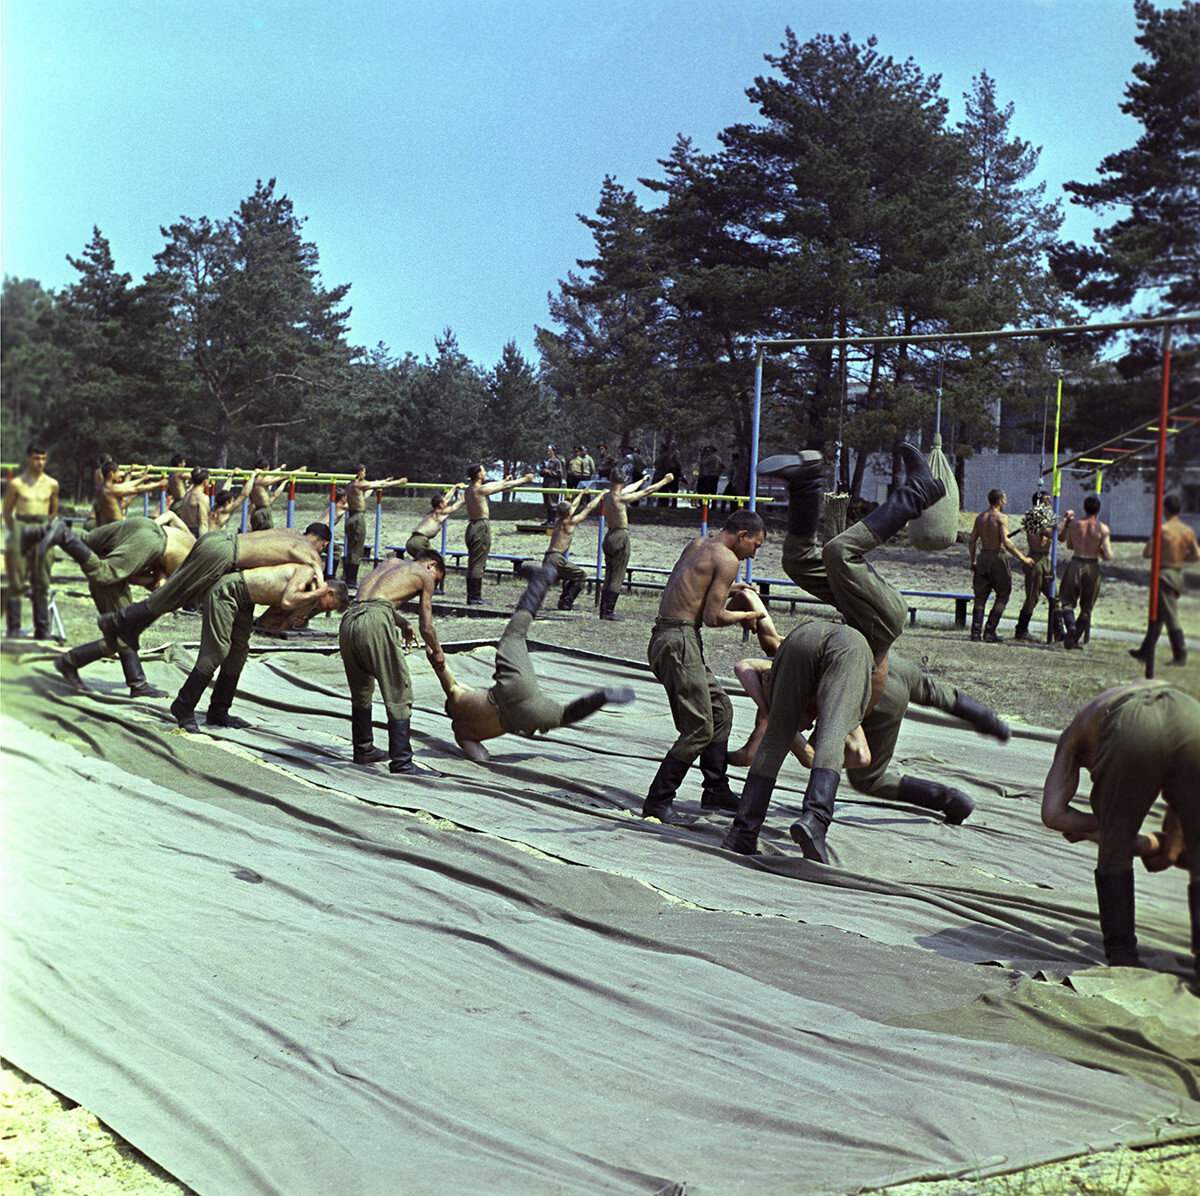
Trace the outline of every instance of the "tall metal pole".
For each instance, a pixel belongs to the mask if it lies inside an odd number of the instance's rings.
[[[1162,398],[1159,419],[1152,540],[1150,596],[1148,621],[1153,621],[1157,617],[1159,589],[1159,570],[1161,558],[1162,513],[1165,485],[1165,464],[1169,402],[1172,325],[1166,325],[1163,334]],[[1146,653],[1145,678],[1153,679],[1155,648],[1152,643]]]
[[[760,342],[756,347],[755,381],[750,454],[749,495],[749,510],[756,511],[757,469],[759,457],[759,444],[764,351],[763,346]],[[745,574],[747,583],[751,582],[753,575],[753,558],[747,558]]]
[[[1057,593],[1057,551],[1061,485],[1061,472],[1058,464],[1062,390],[1062,378],[1060,373],[1057,385],[1056,413],[1054,435],[1052,481],[1052,507],[1055,519],[1050,549],[1051,564],[1050,585],[1050,601],[1047,630],[1047,644],[1053,643],[1054,625],[1052,614]]]

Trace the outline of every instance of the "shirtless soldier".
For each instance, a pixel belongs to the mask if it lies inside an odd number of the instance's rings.
[[[348,585],[356,587],[359,568],[363,557],[366,539],[365,493],[407,484],[407,478],[390,478],[371,481],[366,478],[366,464],[359,463],[356,467],[356,476],[349,484],[346,491],[346,511],[345,526],[346,550],[343,562],[343,575]]]
[[[289,626],[297,626],[315,613],[341,610],[348,604],[348,593],[343,581],[324,581],[320,567],[293,562],[230,571],[207,590],[202,603],[203,619],[198,659],[169,710],[184,731],[198,732],[194,709],[219,668],[206,717],[206,725],[240,729],[250,724],[228,713],[247,657],[256,603],[290,615]]]
[[[1147,663],[1165,622],[1172,651],[1171,665],[1186,666],[1187,654],[1185,635],[1178,618],[1177,603],[1183,588],[1183,565],[1200,560],[1200,551],[1195,534],[1180,518],[1182,503],[1178,495],[1167,495],[1163,501],[1164,519],[1161,535],[1157,606],[1154,618],[1149,621],[1146,635],[1141,646],[1129,652],[1136,659]],[[1143,558],[1151,560],[1153,546],[1151,541],[1143,549]]]
[[[167,504],[169,508],[182,499],[187,489],[186,456],[181,453],[174,453],[171,458],[170,464],[177,469],[169,474],[167,480]]]
[[[273,525],[271,506],[291,481],[291,476],[265,472],[270,468],[268,459],[260,456],[255,462],[254,469],[256,476],[249,496],[250,506],[249,530],[256,531],[271,529]],[[306,467],[291,471],[292,474],[309,472]],[[286,463],[276,467],[280,470],[288,469]],[[271,486],[275,486],[274,491],[269,490]]]
[[[530,625],[556,575],[552,568],[524,565],[522,571],[528,583],[497,645],[493,687],[487,690],[468,688],[457,683],[445,659],[426,649],[447,698],[445,706],[456,741],[469,761],[485,763],[491,758],[482,742],[509,732],[529,736],[578,722],[608,704],[626,704],[635,698],[631,687],[608,687],[590,692],[565,704],[542,696],[529,656],[526,639]]]
[[[109,461],[101,466],[102,482],[97,491],[94,507],[96,527],[125,519],[128,505],[136,495],[162,490],[162,479],[146,480],[146,470],[132,470],[128,476],[122,479],[121,472],[115,462]]]
[[[36,543],[47,522],[55,518],[59,499],[59,482],[45,472],[47,453],[45,443],[33,440],[26,448],[26,468],[9,482],[3,505],[3,520],[6,528],[5,559],[8,587],[6,610],[6,635],[14,637],[20,634],[22,621],[22,599],[27,577],[32,591],[34,637],[40,641],[49,638],[51,629],[50,596],[52,555],[33,553]],[[39,535],[25,535],[36,528]]]
[[[1193,950],[1200,983],[1200,785],[1200,701],[1158,681],[1140,681],[1103,691],[1081,708],[1059,739],[1054,759],[1046,778],[1042,806],[1042,822],[1072,842],[1087,838],[1099,843],[1095,880],[1106,961],[1112,966],[1139,966],[1135,925],[1133,857],[1140,854],[1149,870],[1160,870],[1177,863],[1189,869],[1188,899]],[[1161,835],[1141,836],[1137,832],[1160,793],[1168,808]],[[1091,774],[1090,814],[1070,806],[1083,768]]]
[[[464,505],[466,498],[465,492],[459,497],[460,485],[455,485],[442,494],[432,495],[430,509],[421,520],[411,534],[406,543],[405,550],[411,558],[416,559],[423,552],[432,548],[432,538],[439,535],[447,518]]]
[[[996,631],[1011,592],[1011,575],[1008,563],[1003,554],[1007,552],[1020,561],[1026,569],[1033,569],[1034,561],[1021,553],[1008,536],[1008,519],[1005,510],[1007,499],[1005,492],[994,488],[988,495],[989,509],[976,517],[968,542],[970,569],[973,575],[974,606],[970,639],[976,642],[1003,643]],[[984,627],[987,598],[993,590],[995,594],[991,612]]]
[[[1099,560],[1112,560],[1109,527],[1098,520],[1101,504],[1099,497],[1093,494],[1084,499],[1085,519],[1076,520],[1074,510],[1068,510],[1059,531],[1059,540],[1074,552],[1064,573],[1061,592],[1065,633],[1063,643],[1065,649],[1078,649],[1080,639],[1086,639],[1090,631],[1091,615],[1100,592],[1101,580]],[[1077,624],[1074,609],[1078,601],[1079,617]]]
[[[614,463],[609,474],[609,489],[603,493],[602,515],[605,521],[603,548],[605,571],[600,601],[600,619],[614,621],[622,621],[615,614],[615,609],[626,574],[630,557],[628,504],[668,486],[675,479],[669,474],[659,482],[651,485],[649,475],[645,475],[629,487],[625,487],[625,473],[623,467]]]
[[[444,577],[445,567],[442,555],[429,548],[410,563],[394,559],[381,564],[364,578],[355,602],[343,617],[339,631],[339,647],[351,696],[351,732],[354,763],[367,764],[388,759],[391,773],[441,775],[414,763],[411,739],[412,687],[398,628],[405,633],[406,642],[412,639],[411,626],[397,614],[400,604],[416,596],[419,600],[418,628],[434,664],[444,658],[432,617],[431,599],[437,582]],[[387,716],[388,752],[373,747],[372,703],[377,681]]]
[[[695,539],[685,548],[665,586],[647,652],[652,672],[666,690],[678,737],[660,765],[645,799],[642,814],[669,823],[686,825],[692,820],[676,811],[672,800],[693,762],[699,759],[702,781],[702,811],[732,810],[738,807],[727,780],[728,741],[732,725],[732,706],[720,682],[705,664],[700,627],[745,626],[754,630],[760,617],[756,610],[729,610],[726,606],[730,593],[748,588],[735,581],[741,561],[753,558],[765,539],[765,526],[756,512],[734,511],[715,536]]]
[[[121,610],[132,602],[130,587],[136,585],[154,590],[183,563],[195,544],[195,537],[172,510],[155,518],[133,517],[97,528],[80,539],[89,552],[81,563],[95,607],[100,614]],[[111,653],[103,638],[71,648],[54,660],[54,667],[69,684],[81,690],[88,689],[79,676],[80,669]],[[148,683],[136,651],[119,642],[117,651],[126,681],[133,697],[165,697],[164,693]]]
[[[290,563],[309,565],[323,576],[324,563],[321,554],[332,534],[327,524],[312,523],[302,532],[285,528],[239,533],[224,529],[210,532],[200,538],[181,566],[162,587],[152,592],[149,598],[110,614],[102,614],[96,622],[110,648],[115,651],[120,641],[136,650],[140,633],[162,615],[178,609],[203,596],[224,575],[238,571]]]
[[[222,492],[228,496],[211,505],[206,491],[210,475],[208,470],[197,467],[192,470],[190,476],[191,483],[182,498],[171,508],[198,538],[210,530],[222,526],[229,512],[247,498],[255,484],[257,475],[252,471],[239,494],[227,490]],[[231,483],[236,476],[237,470],[230,477]]]
[[[1053,640],[1060,640],[1065,632],[1058,595],[1054,588],[1054,580],[1050,554],[1055,532],[1055,519],[1052,511],[1050,495],[1040,490],[1032,498],[1032,507],[1024,514],[1020,527],[1025,533],[1032,566],[1023,566],[1025,593],[1025,599],[1019,614],[1014,636],[1018,640],[1032,640],[1028,630],[1040,596],[1045,596],[1050,608],[1051,632]]]
[[[548,549],[543,557],[542,566],[553,568],[563,583],[557,609],[565,611],[572,611],[575,600],[582,591],[587,576],[584,570],[567,559],[575,528],[602,502],[602,495],[597,495],[581,510],[577,510],[584,495],[580,491],[570,502],[560,501],[555,508],[556,518]]]
[[[467,587],[467,605],[483,605],[482,584],[491,545],[489,496],[529,484],[534,479],[531,472],[516,480],[510,476],[496,482],[486,483],[483,464],[474,464],[468,468],[469,483],[464,494],[469,520],[464,538],[468,550]]]

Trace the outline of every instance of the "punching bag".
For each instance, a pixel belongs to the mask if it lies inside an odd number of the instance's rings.
[[[934,435],[934,445],[927,457],[928,466],[934,477],[942,481],[946,491],[945,495],[908,524],[908,536],[910,544],[915,548],[926,551],[934,551],[947,548],[956,542],[959,528],[959,493],[952,466],[942,450],[942,437],[939,433]]]

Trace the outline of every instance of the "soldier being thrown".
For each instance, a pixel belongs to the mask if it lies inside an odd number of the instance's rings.
[[[82,538],[90,554],[86,559],[85,575],[94,604],[100,614],[118,611],[132,603],[130,585],[139,585],[151,590],[158,588],[185,560],[197,541],[172,509],[154,519],[133,517],[98,527]],[[64,680],[80,690],[88,689],[79,676],[80,669],[110,654],[111,650],[101,638],[72,648],[55,659],[54,666]],[[137,652],[120,642],[117,651],[126,681],[133,697],[165,697],[164,693],[147,682]]]
[[[224,529],[210,532],[200,538],[182,565],[162,587],[152,592],[149,598],[111,614],[102,614],[96,622],[110,648],[116,652],[119,641],[137,650],[140,633],[162,615],[187,605],[204,594],[224,575],[238,571],[290,563],[311,566],[318,577],[323,576],[324,562],[320,552],[327,546],[332,534],[328,524],[312,523],[301,533],[293,529],[275,528],[255,532],[239,533]],[[58,539],[68,554],[74,554],[80,541],[65,532]]]
[[[575,723],[598,711],[604,704],[624,704],[634,700],[634,691],[628,687],[608,687],[590,692],[565,704],[543,696],[530,660],[526,640],[530,626],[557,574],[552,568],[524,566],[522,572],[528,583],[497,645],[493,687],[483,690],[459,685],[444,658],[426,649],[447,698],[445,706],[456,741],[467,758],[481,764],[491,757],[482,742],[509,732],[529,736]]]
[[[415,764],[411,744],[412,686],[404,656],[404,645],[416,642],[410,624],[398,615],[398,606],[414,597],[419,597],[418,626],[433,663],[445,660],[432,618],[432,595],[445,573],[444,559],[435,550],[426,549],[412,562],[393,559],[380,565],[364,578],[353,606],[343,617],[339,631],[339,647],[351,696],[351,737],[355,764],[368,764],[388,759],[391,773],[441,775]],[[377,681],[386,712],[389,745],[387,753],[373,747],[372,703]]]
[[[788,535],[784,548],[784,570],[797,584],[834,605],[846,621],[845,629],[803,623],[787,639],[792,642],[774,686],[774,702],[766,734],[754,758],[726,846],[748,855],[755,850],[758,830],[764,820],[779,769],[805,719],[817,718],[817,731],[812,738],[814,759],[800,818],[791,826],[791,834],[807,859],[828,863],[825,835],[832,819],[846,738],[883,694],[888,674],[888,649],[902,633],[908,605],[898,589],[879,575],[864,558],[867,553],[883,544],[945,493],[944,485],[933,476],[917,448],[904,443],[900,449],[906,476],[884,503],[818,550],[816,544],[822,482],[822,456],[810,450],[797,456],[770,458],[759,464],[759,473],[781,477],[789,488]],[[859,706],[859,674],[864,647],[868,657],[868,691]],[[837,634],[850,630],[857,633],[857,637]]]

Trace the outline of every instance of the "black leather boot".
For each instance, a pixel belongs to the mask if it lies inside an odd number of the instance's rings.
[[[359,564],[356,562],[352,563],[346,558],[343,563],[343,572],[344,580],[347,586],[356,587],[358,582]]]
[[[146,679],[141,662],[136,653],[128,652],[119,656],[126,682],[129,686],[131,697],[162,698],[168,696],[166,692],[150,684]]]
[[[1150,662],[1154,648],[1161,633],[1164,623],[1160,620],[1153,620],[1148,623],[1148,627],[1142,643],[1139,648],[1129,650],[1129,656],[1146,664]]]
[[[938,783],[911,776],[903,776],[899,786],[899,800],[909,804],[943,813],[946,822],[953,825],[962,824],[975,808],[975,802],[968,795],[957,789]]]
[[[1077,649],[1081,632],[1077,626],[1073,610],[1064,610],[1062,614],[1065,629],[1063,637],[1063,645],[1065,650]]]
[[[745,855],[758,854],[758,835],[765,819],[776,782],[765,776],[749,773],[746,779],[733,823],[722,842],[723,848]]]
[[[101,614],[96,621],[110,651],[117,652],[120,642],[137,651],[140,645],[140,631],[155,621],[147,601],[143,600],[125,607],[114,613]]]
[[[970,636],[971,642],[981,642],[986,608],[985,602],[976,602],[973,609]]]
[[[389,719],[387,725],[389,741],[389,771],[394,774],[405,775],[419,775],[434,778],[444,775],[428,767],[418,766],[414,759],[410,739],[411,719]]]
[[[51,636],[50,600],[48,595],[34,593],[31,600],[34,628],[34,638],[38,640],[48,640]]]
[[[1020,641],[1027,641],[1033,639],[1028,630],[1030,622],[1031,616],[1023,607],[1019,614],[1015,629],[1013,639]]]
[[[536,566],[527,564],[522,567],[520,574],[527,582],[526,588],[516,603],[516,610],[522,610],[536,615],[540,609],[550,586],[557,578],[557,571],[551,566]]]
[[[88,545],[71,531],[69,525],[61,519],[57,518],[51,521],[38,544],[38,559],[41,560],[52,547],[59,546],[74,561],[84,568],[94,555]]]
[[[71,649],[56,658],[53,663],[55,668],[67,683],[80,691],[88,692],[89,688],[78,675],[80,669],[106,656],[107,648],[103,640],[96,640]]]
[[[475,578],[467,577],[466,581],[467,593],[467,605],[483,605],[482,590],[482,578]]]
[[[994,643],[1000,643],[1004,642],[996,632],[1006,604],[997,600],[993,602],[992,608],[983,632],[983,642]]]
[[[370,764],[389,759],[388,753],[373,746],[372,711],[370,707],[360,708],[352,706],[351,717],[351,727],[353,758],[354,764]]]
[[[787,485],[789,497],[787,516],[789,533],[805,538],[814,537],[819,527],[820,506],[823,487],[823,455],[815,451],[807,450],[797,455],[781,455],[770,457],[758,463],[757,475],[780,477]]]
[[[21,598],[8,598],[6,605],[6,635],[10,638],[14,638],[20,635],[22,628],[22,609]]]
[[[558,603],[557,609],[564,611],[572,611],[576,599],[582,591],[583,585],[577,582],[570,582],[564,584]]]
[[[801,816],[790,828],[790,835],[800,848],[805,858],[827,864],[829,860],[825,842],[827,829],[832,821],[835,798],[840,778],[839,770],[824,768],[813,768],[804,798]]]
[[[1172,659],[1168,666],[1186,666],[1188,657],[1184,632],[1182,628],[1177,628],[1169,631],[1168,636],[1172,651]]]
[[[1106,960],[1112,966],[1140,967],[1135,928],[1134,875],[1132,869],[1113,875],[1103,875],[1097,871],[1095,877],[1100,923]]]
[[[900,453],[906,472],[904,480],[883,503],[863,518],[862,522],[882,544],[903,529],[907,523],[945,495],[945,485],[933,476],[924,458],[916,447],[906,443],[900,446]]]
[[[696,820],[678,812],[673,805],[673,798],[691,765],[668,753],[660,764],[643,804],[642,818],[655,818],[664,823],[675,825],[690,825]]]
[[[740,799],[732,793],[727,776],[728,758],[728,740],[711,741],[701,754],[698,761],[703,780],[702,784],[701,809],[706,812],[723,811],[738,811]]]
[[[955,702],[951,712],[956,717],[969,723],[982,733],[993,736],[1003,742],[1008,742],[1011,737],[1011,728],[989,708],[962,691],[955,689]]]
[[[631,686],[616,686],[598,689],[573,700],[564,708],[563,725],[571,725],[591,715],[607,704],[627,704],[635,700],[636,695]]]
[[[1080,615],[1077,624],[1078,638],[1085,644],[1090,643],[1090,637],[1091,615],[1090,613]]]
[[[1065,638],[1066,630],[1063,615],[1061,608],[1056,605],[1051,609],[1051,632],[1052,642],[1060,642]]]
[[[236,691],[240,673],[228,675],[226,669],[222,668],[216,679],[210,699],[210,704],[206,713],[206,725],[234,729],[243,729],[252,725],[248,722],[229,713]]]
[[[600,600],[600,619],[608,621],[625,621],[623,617],[615,615],[615,608],[620,594],[616,591],[602,590]]]
[[[195,718],[195,708],[212,678],[198,669],[193,669],[185,681],[170,708],[170,712],[181,728],[192,733],[199,733],[199,728]]]

